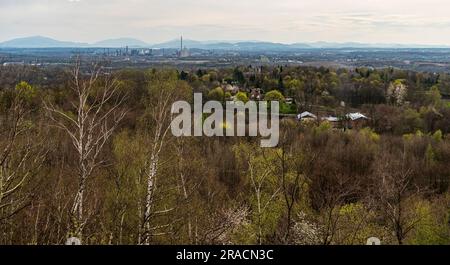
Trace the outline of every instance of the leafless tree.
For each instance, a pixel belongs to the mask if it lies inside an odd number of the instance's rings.
[[[200,238],[200,242],[203,244],[233,244],[231,239],[231,235],[238,229],[244,225],[249,223],[247,219],[249,214],[249,208],[245,205],[239,205],[234,207],[226,208],[221,209],[211,215],[211,223],[208,227],[204,227],[204,229]]]
[[[168,228],[169,224],[160,225],[156,227],[151,227],[151,220],[153,216],[169,213],[174,209],[167,209],[159,210],[155,209],[154,203],[157,196],[156,190],[157,184],[157,178],[159,173],[161,162],[161,154],[166,144],[170,128],[171,118],[171,111],[172,103],[176,101],[177,91],[177,83],[176,79],[167,77],[150,80],[150,91],[152,98],[150,105],[150,117],[153,127],[150,135],[151,139],[151,145],[145,169],[146,182],[147,186],[141,226],[141,235],[139,241],[140,244],[150,244],[150,237],[164,234],[164,232],[159,233],[155,232],[162,228]]]
[[[258,230],[257,232],[258,244],[262,245],[263,235],[263,215],[266,211],[269,206],[276,198],[279,194],[283,187],[276,188],[267,200],[263,200],[263,188],[267,181],[268,176],[274,172],[272,168],[268,163],[260,169],[257,169],[258,165],[250,158],[248,160],[248,165],[251,184],[254,194],[256,198],[256,206],[257,224]]]
[[[426,191],[414,184],[412,170],[409,168],[405,153],[402,153],[400,158],[392,156],[386,155],[378,159],[377,170],[374,179],[373,189],[370,196],[374,199],[372,203],[388,224],[396,238],[398,244],[402,245],[406,237],[421,220],[420,216],[408,207],[409,203],[409,199],[419,196]]]
[[[81,66],[81,61],[77,60],[71,72],[71,89],[74,94],[74,98],[71,103],[71,110],[66,110],[62,109],[49,102],[45,102],[45,107],[47,111],[49,118],[53,121],[53,125],[61,129],[69,136],[77,154],[78,159],[77,163],[78,171],[78,185],[70,212],[71,216],[71,232],[72,236],[82,237],[82,232],[87,220],[84,207],[87,185],[87,181],[93,173],[93,171],[105,162],[100,158],[100,154],[112,134],[126,114],[126,110],[121,108],[122,104],[126,98],[125,94],[121,92],[120,85],[117,78],[113,78],[111,74],[105,72],[103,68],[95,64],[89,72],[84,73]]]
[[[202,175],[197,173],[196,168],[202,168],[202,164],[201,160],[193,156],[194,150],[190,141],[183,137],[178,137],[174,143],[174,149],[176,153],[177,161],[177,172],[179,185],[178,186],[178,193],[180,204],[178,205],[183,207],[185,211],[182,212],[183,218],[186,222],[185,226],[187,227],[187,238],[189,243],[195,243],[193,218],[192,213],[195,207],[194,205],[195,195],[204,180]]]
[[[328,245],[332,244],[339,228],[339,221],[340,217],[339,212],[340,207],[348,200],[354,199],[354,198],[358,191],[360,185],[358,181],[347,175],[335,172],[330,179],[324,180],[326,184],[320,189],[320,196],[322,196],[322,206],[320,218],[322,243],[324,245]]]
[[[33,94],[33,88],[22,81],[12,93],[12,96],[9,104],[0,119],[0,222],[5,222],[29,204],[32,193],[26,186],[33,177],[38,174],[44,161],[46,153],[41,142],[36,140],[35,136],[41,132],[38,129],[38,124],[32,124],[29,120],[32,110],[27,101],[31,100],[31,94]]]
[[[283,220],[276,235],[277,241],[284,244],[288,244],[292,242],[291,238],[293,226],[296,224],[294,210],[301,199],[302,193],[307,185],[306,171],[308,167],[304,165],[308,163],[312,164],[315,159],[314,152],[307,152],[312,157],[305,157],[302,144],[298,131],[298,124],[290,120],[281,120],[280,140],[278,145],[279,151],[275,153],[275,165],[273,168],[273,174],[278,177],[281,189],[281,196],[284,206],[284,212]]]
[[[189,200],[189,195],[190,195],[188,191],[187,180],[185,172],[185,160],[184,158],[185,152],[184,153],[185,148],[185,144],[183,138],[179,138],[176,143],[175,146],[178,158],[178,169],[180,180],[180,186],[182,193],[183,198],[185,201]],[[191,243],[193,238],[192,233],[192,222],[191,217],[189,214],[187,217],[188,237],[188,239]]]

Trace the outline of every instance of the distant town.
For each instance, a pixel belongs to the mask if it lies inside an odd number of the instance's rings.
[[[110,62],[111,67],[117,68],[130,67],[139,68],[171,66],[181,69],[220,67],[230,67],[242,65],[277,65],[346,68],[364,67],[373,68],[386,68],[390,67],[408,70],[428,72],[450,72],[450,48],[443,46],[372,45],[353,43],[334,44],[330,43],[302,44],[293,44],[289,45],[264,42],[243,42],[235,43],[201,42],[179,39],[157,45],[151,45],[131,39],[122,39],[106,41],[91,45],[79,43],[62,42],[42,37],[33,37],[0,43],[0,66],[15,65],[54,66],[70,64],[75,57],[82,56],[86,60]]]

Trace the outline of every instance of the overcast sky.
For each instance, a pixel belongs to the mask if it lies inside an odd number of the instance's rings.
[[[0,41],[26,36],[41,35],[68,41],[93,42],[104,39],[122,37],[133,37],[152,43],[156,43],[173,39],[182,34],[188,39],[205,40],[258,40],[288,43],[318,41],[385,43],[429,44],[450,44],[450,0],[445,0],[0,0]]]

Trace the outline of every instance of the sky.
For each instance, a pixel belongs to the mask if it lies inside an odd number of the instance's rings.
[[[124,37],[137,38],[153,44],[175,39],[182,35],[187,39],[200,40],[226,40],[230,41],[255,40],[287,43],[325,41],[330,42],[349,42],[450,45],[450,0],[444,0],[0,0],[0,41],[21,37],[40,35],[66,41],[86,42],[91,43],[105,39]]]

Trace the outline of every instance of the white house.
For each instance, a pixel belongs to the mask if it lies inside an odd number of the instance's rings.
[[[364,115],[360,113],[350,113],[346,115],[346,117],[353,121],[363,119],[368,120],[369,118]]]
[[[297,117],[298,119],[299,120],[317,120],[317,116],[311,113],[306,111],[307,112],[304,112],[300,114],[299,113]]]

